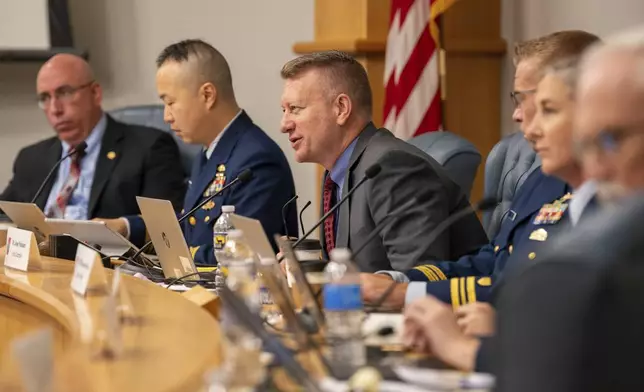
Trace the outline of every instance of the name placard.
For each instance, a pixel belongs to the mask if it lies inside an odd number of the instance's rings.
[[[71,287],[74,292],[85,297],[89,289],[102,289],[106,288],[107,284],[104,268],[101,262],[100,255],[94,250],[82,244],[78,244],[75,260],[74,273],[71,283]]]
[[[12,227],[7,230],[7,237],[5,251],[5,257],[4,266],[26,272],[32,267],[40,266],[41,262],[36,240],[33,232]]]

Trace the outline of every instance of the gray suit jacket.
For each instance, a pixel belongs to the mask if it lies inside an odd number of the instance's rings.
[[[378,162],[382,168],[379,174],[359,188],[339,209],[336,247],[358,248],[362,246],[377,224],[391,214],[395,214],[376,238],[369,242],[363,250],[355,256],[355,261],[363,272],[375,272],[379,270],[396,270],[404,272],[417,265],[440,260],[454,260],[461,256],[473,252],[489,241],[475,213],[459,220],[431,243],[427,237],[434,228],[453,213],[467,207],[469,203],[465,195],[436,161],[417,148],[397,138],[386,129],[378,129],[370,122],[359,136],[350,160],[348,171],[343,184],[343,196],[364,177],[366,169]],[[398,210],[415,197],[417,201],[403,212]],[[325,243],[324,233],[321,229],[321,243]]]

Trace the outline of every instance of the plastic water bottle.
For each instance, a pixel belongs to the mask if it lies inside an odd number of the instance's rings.
[[[270,324],[274,325],[280,321],[282,316],[278,306],[275,303],[272,295],[268,287],[265,282],[265,279],[262,272],[260,271],[257,276],[259,282],[260,302],[262,309],[262,315]],[[274,258],[260,257],[260,262],[267,274],[268,273],[277,274],[282,272],[277,270],[277,262]]]
[[[227,269],[226,284],[230,289],[243,299],[248,307],[254,312],[259,312],[260,308],[260,299],[259,280],[257,276],[256,260],[256,255],[246,243],[241,230],[233,229],[228,232],[228,237],[221,256],[222,262]]]
[[[215,223],[213,229],[213,238],[214,254],[218,264],[217,269],[215,272],[215,288],[222,287],[225,283],[226,270],[224,251],[224,247],[227,241],[229,231],[234,229],[230,218],[230,214],[235,212],[235,207],[230,205],[225,205],[221,207],[222,213]]]
[[[366,349],[362,336],[362,325],[364,316],[360,286],[359,268],[353,263],[351,253],[348,249],[336,248],[330,254],[331,261],[326,266],[324,271],[327,282],[323,290],[327,332],[327,342],[330,347],[330,361],[336,369],[339,377],[347,377],[366,364]]]
[[[220,324],[224,334],[230,344],[226,345],[224,364],[225,373],[238,376],[231,379],[237,387],[247,387],[256,385],[264,376],[263,368],[258,364],[262,346],[261,340],[239,322],[224,304],[221,315]],[[259,284],[257,278],[256,255],[246,243],[241,230],[230,230],[222,254],[222,261],[227,267],[227,275],[225,283],[239,298],[243,300],[253,313],[259,314],[261,309],[260,302]],[[241,373],[245,377],[238,377]]]

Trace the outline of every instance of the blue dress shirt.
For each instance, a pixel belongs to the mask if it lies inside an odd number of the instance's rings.
[[[336,195],[336,203],[341,199],[345,177],[348,170],[351,156],[354,150],[357,143],[358,138],[355,138],[351,144],[345,149],[337,160],[330,172],[330,176],[332,180],[337,186]],[[335,213],[335,218],[334,230],[337,234],[337,229],[338,221],[337,217],[339,209]]]
[[[87,145],[84,156],[80,162],[80,177],[76,187],[72,194],[65,210],[64,219],[75,220],[88,220],[88,207],[96,166],[100,152],[103,138],[107,125],[107,118],[104,113],[101,118],[89,135],[85,141]],[[46,204],[45,213],[53,206],[60,191],[70,172],[71,158],[63,161],[58,169],[56,180],[53,185]],[[71,147],[67,142],[62,142],[62,148],[61,158],[69,152]]]

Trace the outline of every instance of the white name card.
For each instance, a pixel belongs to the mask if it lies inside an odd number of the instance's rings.
[[[94,250],[82,244],[79,244],[77,250],[75,261],[74,274],[71,283],[71,287],[73,291],[80,295],[85,296],[90,287],[94,288],[99,286],[102,288],[106,287],[107,282],[103,266],[101,262],[100,255]]]
[[[33,265],[40,265],[40,256],[34,234],[30,231],[10,227],[7,232],[4,267],[8,267],[27,272],[31,261]]]

